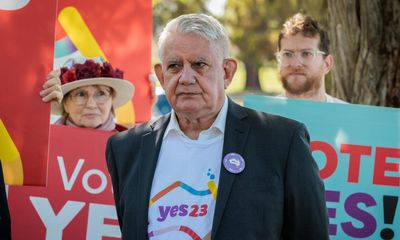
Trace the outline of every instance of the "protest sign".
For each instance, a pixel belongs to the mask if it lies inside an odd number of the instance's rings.
[[[50,105],[43,103],[39,94],[45,79],[46,74],[52,69],[54,38],[54,28],[56,4],[56,0],[35,1],[26,0],[22,1],[0,1],[0,27],[1,31],[0,46],[0,69],[1,75],[0,82],[1,86],[0,103],[0,157],[3,166],[6,183],[14,185],[45,185],[47,170],[47,153],[49,137],[49,127]]]
[[[122,124],[131,125],[137,122],[143,122],[149,120],[151,116],[151,107],[152,103],[149,77],[151,65],[152,21],[152,6],[151,1],[133,0],[107,1],[109,0],[58,0],[54,62],[54,68],[59,68],[65,64],[68,60],[81,57],[90,58],[95,58],[100,57],[109,62],[114,66],[124,71],[124,78],[134,84],[135,88],[134,97],[132,101],[117,109],[116,108],[117,121]]]
[[[8,199],[12,222],[12,233],[13,239],[95,239],[120,238],[121,234],[119,229],[112,191],[112,186],[105,160],[105,142],[112,133],[98,130],[52,125],[50,142],[48,186],[44,187],[9,187],[8,194]]]
[[[398,239],[400,235],[400,207],[398,207],[400,188],[400,109],[348,104],[338,104],[259,96],[245,96],[243,105],[254,109],[291,118],[304,123],[309,131],[311,139],[311,150],[320,170],[320,176],[324,180],[326,192],[326,201],[330,220],[329,231],[331,239]]]

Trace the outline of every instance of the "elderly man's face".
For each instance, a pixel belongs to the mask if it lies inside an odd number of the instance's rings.
[[[168,36],[165,42],[163,58],[161,60],[162,63],[155,66],[156,73],[171,105],[177,114],[189,117],[199,118],[218,113],[224,102],[225,90],[230,83],[236,69],[236,62],[232,59],[227,59],[223,60],[216,50],[215,46],[211,44],[206,40],[194,34],[175,33]]]

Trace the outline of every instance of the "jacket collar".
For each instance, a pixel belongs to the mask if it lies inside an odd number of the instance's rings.
[[[159,153],[161,147],[163,136],[170,119],[170,115],[166,115],[161,117],[154,122],[149,124],[148,132],[143,135],[141,141],[140,152],[137,159],[141,159],[139,169],[139,177],[136,194],[139,200],[137,205],[135,206],[137,214],[132,217],[136,218],[136,239],[147,239],[148,213],[151,189],[153,179],[155,171]]]
[[[224,139],[223,154],[221,158],[221,170],[216,203],[213,222],[212,230],[211,239],[215,239],[215,236],[219,227],[224,211],[230,195],[231,189],[235,179],[236,175],[227,171],[223,165],[222,159],[229,153],[237,153],[243,156],[246,141],[249,130],[249,125],[244,121],[247,116],[247,114],[244,108],[235,103],[229,98],[228,112],[225,129]]]

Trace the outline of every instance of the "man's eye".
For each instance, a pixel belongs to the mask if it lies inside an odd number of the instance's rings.
[[[177,64],[169,64],[168,67],[168,69],[175,70],[179,68],[179,65]]]
[[[293,54],[292,52],[284,51],[284,53],[283,51],[281,55],[283,56],[281,57],[290,58],[294,55]]]
[[[206,66],[207,64],[204,62],[195,62],[191,65],[195,68],[202,68]]]
[[[313,56],[313,52],[311,51],[302,51],[301,53],[302,57],[309,57]]]

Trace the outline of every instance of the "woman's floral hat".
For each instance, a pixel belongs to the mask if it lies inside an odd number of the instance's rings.
[[[113,68],[109,62],[99,63],[89,59],[82,63],[75,63],[70,66],[72,67],[62,67],[60,70],[61,89],[64,96],[72,90],[83,86],[100,85],[108,86],[114,90],[113,107],[117,108],[130,101],[133,96],[134,90],[134,85],[130,82],[123,79],[123,71],[117,68]],[[53,113],[62,113],[63,109],[62,104],[58,104],[60,105],[52,109]]]

